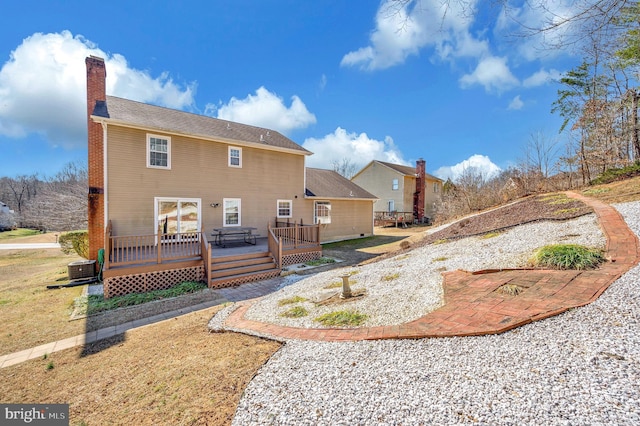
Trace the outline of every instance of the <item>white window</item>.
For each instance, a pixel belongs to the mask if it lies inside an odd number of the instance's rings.
[[[291,218],[292,216],[292,201],[290,200],[277,200],[277,217],[280,218]]]
[[[316,201],[314,211],[314,223],[328,224],[331,223],[331,206],[330,202],[326,201]]]
[[[147,167],[152,168],[171,169],[171,141],[170,137],[147,134]]]
[[[223,216],[224,214],[223,220],[224,226],[241,226],[241,199],[229,198],[225,198],[223,201]]]
[[[436,182],[434,182],[433,185],[433,191],[434,193],[438,193],[439,191],[439,184]]]
[[[393,179],[392,184],[392,190],[398,190],[399,186],[399,182],[398,179]]]
[[[233,167],[240,168],[242,167],[242,148],[230,146],[228,151],[229,153],[229,164],[228,162],[229,167]]]

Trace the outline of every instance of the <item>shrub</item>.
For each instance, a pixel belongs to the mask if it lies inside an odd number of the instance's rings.
[[[133,293],[121,296],[118,296],[106,299],[101,295],[89,295],[87,313],[89,315],[105,311],[122,307],[138,305],[152,301],[175,297],[199,291],[208,287],[205,283],[192,281],[185,281],[175,286],[161,290],[156,290],[145,293]]]
[[[306,265],[311,266],[318,266],[322,265],[335,263],[336,261],[335,259],[326,257],[321,257],[321,258],[309,261],[305,263]]]
[[[299,296],[293,296],[293,297],[282,299],[278,301],[278,305],[280,306],[284,306],[284,305],[297,303],[307,301],[307,299]]]
[[[280,316],[290,318],[296,318],[303,317],[308,315],[308,310],[301,306],[295,306],[286,311],[285,312],[280,314]]]
[[[70,254],[74,252],[87,260],[89,256],[89,243],[88,232],[85,230],[78,230],[76,231],[71,231],[61,235],[58,241],[60,244],[62,251],[66,254]]]
[[[640,175],[640,162],[636,162],[635,164],[626,167],[620,168],[616,168],[610,169],[605,172],[590,182],[591,185],[604,184],[626,179],[636,176]]]
[[[382,281],[392,281],[400,277],[400,273],[394,273],[392,274],[388,274],[382,277]]]
[[[360,313],[356,311],[337,311],[322,315],[314,319],[319,322],[326,326],[355,326],[359,325],[369,317],[367,315]]]
[[[553,245],[545,246],[537,250],[530,262],[533,266],[547,267],[557,269],[575,269],[579,270],[595,268],[605,260],[601,251],[596,249],[590,249],[583,246],[571,244],[565,244],[563,245]]]

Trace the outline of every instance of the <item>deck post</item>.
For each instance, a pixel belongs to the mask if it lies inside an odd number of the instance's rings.
[[[164,234],[157,234],[157,263],[160,264],[161,262],[161,254],[162,236]]]
[[[104,259],[103,270],[108,270],[109,268],[109,263],[111,248],[111,222],[109,219],[105,232],[105,236],[104,240],[105,244],[104,251]]]

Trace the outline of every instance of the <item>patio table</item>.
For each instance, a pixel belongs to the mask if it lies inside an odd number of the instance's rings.
[[[258,229],[254,227],[227,227],[223,228],[214,228],[212,235],[214,238],[215,245],[225,248],[227,243],[234,242],[243,242],[247,244],[256,245],[256,240],[257,234],[253,233]]]

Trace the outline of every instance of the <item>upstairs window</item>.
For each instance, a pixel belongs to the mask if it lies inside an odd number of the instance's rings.
[[[434,182],[433,185],[433,191],[434,193],[438,193],[439,191],[439,184],[436,182]]]
[[[393,179],[392,184],[392,190],[398,190],[399,188],[399,183],[398,179]]]
[[[170,137],[147,134],[147,167],[153,168],[171,169],[171,141]]]
[[[228,162],[229,167],[233,167],[240,168],[242,167],[242,148],[236,147],[229,147],[229,164]]]
[[[292,201],[290,200],[277,200],[277,217],[280,218],[291,218],[292,216]]]

